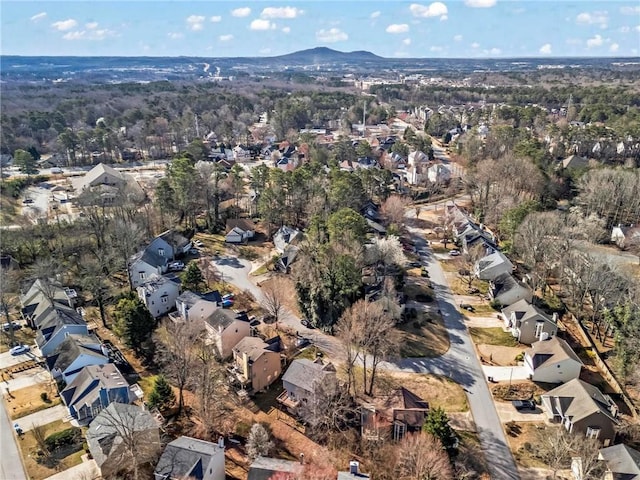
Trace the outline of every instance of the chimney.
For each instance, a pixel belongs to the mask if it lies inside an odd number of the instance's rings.
[[[305,457],[304,453],[300,453],[299,457],[300,459],[300,464],[303,465],[304,465],[304,455]]]
[[[552,316],[552,321],[557,324],[558,320],[558,313],[556,312],[554,312]]]
[[[354,476],[359,474],[359,462],[354,460],[352,461],[350,461],[349,468],[349,473]]]
[[[224,437],[220,436],[218,440],[218,444],[217,444],[219,448],[224,450],[225,446],[224,441]]]

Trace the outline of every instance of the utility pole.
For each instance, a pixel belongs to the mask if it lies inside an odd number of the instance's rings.
[[[195,124],[196,134],[197,138],[200,138],[199,127],[198,117],[197,114],[194,114],[195,120]]]
[[[366,99],[363,103],[363,113],[362,132],[362,137],[365,137],[365,133],[366,117]]]

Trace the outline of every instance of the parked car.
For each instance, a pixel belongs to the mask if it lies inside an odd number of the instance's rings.
[[[221,306],[224,308],[229,308],[233,306],[234,304],[234,303],[233,299],[223,299],[221,303]]]
[[[184,269],[185,268],[185,264],[181,261],[174,261],[176,262],[171,262],[168,267],[170,271],[179,271]]]
[[[235,294],[233,293],[229,293],[222,296],[223,301],[224,300],[233,300],[235,298]]]
[[[63,170],[59,167],[55,167],[51,168],[51,173],[54,174],[62,174],[63,172]]]
[[[310,321],[305,318],[302,318],[301,320],[301,324],[306,327],[311,329],[315,328],[314,327]]]
[[[449,254],[452,256],[459,256],[461,254],[459,250],[455,249],[454,249],[449,252]]]
[[[187,252],[191,255],[199,256],[200,252],[199,250],[195,248],[192,248]]]
[[[422,264],[420,262],[414,261],[410,261],[412,262],[407,262],[406,267],[409,268],[420,268]]]
[[[2,330],[6,332],[13,328],[13,330],[18,330],[22,328],[22,326],[16,322],[7,322],[2,324]]]
[[[473,305],[467,304],[462,303],[459,305],[461,309],[464,309],[470,312],[474,312],[475,310],[476,309],[472,306]]]
[[[19,345],[10,349],[10,353],[13,357],[14,356],[20,355],[26,353],[31,350],[29,349],[31,348],[26,345]]]
[[[531,400],[513,400],[512,403],[515,409],[519,411],[524,410],[536,410],[536,403]]]
[[[33,204],[34,202],[35,201],[31,198],[25,198],[22,203],[25,204]]]

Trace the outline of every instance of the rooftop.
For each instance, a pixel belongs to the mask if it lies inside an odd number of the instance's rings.
[[[551,338],[533,343],[530,349],[525,352],[527,355],[531,357],[534,369],[539,367],[547,362],[552,363],[559,362],[567,359],[571,359],[581,364],[583,363],[566,341],[557,337],[551,337]]]

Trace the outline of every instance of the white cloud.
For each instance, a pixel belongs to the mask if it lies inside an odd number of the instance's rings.
[[[231,11],[231,15],[235,17],[246,17],[250,15],[251,13],[251,8],[247,7],[241,7],[235,9]]]
[[[636,31],[640,32],[640,25],[637,25],[635,28]]]
[[[434,2],[427,6],[419,4],[411,4],[409,8],[414,17],[422,17],[426,18],[431,17],[440,17],[448,15],[448,10],[445,4],[441,2]]]
[[[33,22],[37,22],[47,17],[47,13],[45,12],[41,12],[29,18]]]
[[[476,49],[480,47],[480,44],[476,42],[475,42],[470,45],[472,47],[470,48]]]
[[[600,27],[606,28],[608,21],[608,11],[596,11],[591,13],[587,12],[584,12],[577,15],[576,19],[576,23],[584,25],[592,25],[594,24],[602,26]]]
[[[403,40],[403,44],[405,45],[409,45],[411,44],[411,40],[410,38],[406,38]]]
[[[448,20],[448,15],[443,15],[440,17],[440,21],[444,21]]]
[[[106,29],[95,29],[91,30],[74,31],[68,32],[61,38],[67,40],[83,40],[100,41],[112,37],[116,36],[116,32]]]
[[[88,29],[92,30],[97,28],[98,26],[98,22],[90,22],[84,25]]]
[[[391,24],[386,28],[386,32],[389,33],[394,34],[405,33],[409,31],[409,25],[407,24]]]
[[[256,19],[251,22],[249,29],[259,31],[264,31],[276,28],[275,23],[274,25],[271,21],[264,19]]]
[[[624,15],[640,15],[640,6],[634,6],[636,7],[629,6],[625,6],[620,8],[620,12]]]
[[[631,29],[631,27],[627,26],[621,26],[618,31],[621,33],[629,33]]]
[[[293,19],[303,14],[304,11],[295,7],[285,6],[287,7],[268,7],[264,8],[261,14],[262,18],[270,18]]]
[[[609,50],[613,53],[617,52],[619,48],[619,44],[615,43],[612,43],[609,48]]]
[[[173,40],[175,40],[183,38],[185,36],[181,33],[177,32],[170,32],[169,34],[168,32],[168,37]]]
[[[601,35],[597,34],[592,38],[589,38],[586,43],[587,43],[587,48],[591,48],[598,47],[602,46],[603,42],[603,39]]]
[[[316,39],[321,42],[329,43],[333,43],[348,40],[348,34],[335,27],[328,29],[322,29],[316,32]]]
[[[371,13],[370,16],[371,19],[375,19],[379,17],[380,17],[381,13],[380,11],[375,11]]]
[[[487,55],[496,56],[501,54],[501,49],[495,47],[488,50],[483,50],[483,54]]]
[[[204,27],[203,22],[205,21],[205,17],[200,15],[190,15],[186,20],[189,29],[193,31],[199,31],[203,29]]]
[[[78,24],[76,20],[74,19],[66,19],[68,20],[59,21],[52,23],[52,27],[60,31],[65,31],[70,30],[77,26]]]
[[[213,23],[217,23],[221,22],[222,18],[221,16],[212,16],[211,15],[210,20]]]
[[[227,34],[223,35],[220,35],[219,38],[220,41],[225,42],[231,41],[234,37],[232,34]]]
[[[457,36],[456,34],[453,38],[454,41],[459,42],[463,40],[463,35],[459,34]]]
[[[267,54],[271,53],[271,49],[269,48],[264,48],[259,51],[260,54]]]
[[[475,8],[489,8],[495,6],[496,2],[496,0],[465,0],[465,4],[470,7]]]
[[[552,52],[552,45],[549,43],[547,43],[540,47],[539,52],[540,53],[544,55],[550,55]]]
[[[431,46],[430,49],[431,52],[437,53],[442,52],[443,48],[440,46]]]
[[[290,33],[291,29],[290,27],[286,26],[282,28],[281,31],[286,34]]]

